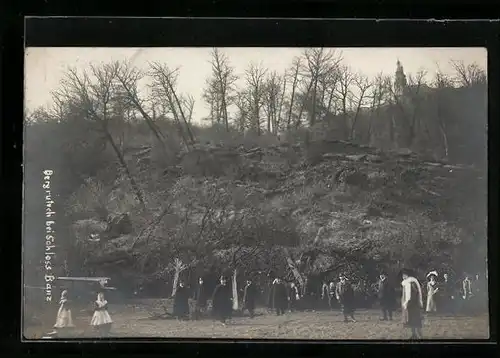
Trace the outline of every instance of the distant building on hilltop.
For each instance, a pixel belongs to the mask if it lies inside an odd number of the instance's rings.
[[[405,73],[404,74],[404,69],[401,63],[398,58],[396,65],[397,66],[395,74],[395,78],[394,87],[395,95],[399,97],[405,95],[407,88],[407,81]]]

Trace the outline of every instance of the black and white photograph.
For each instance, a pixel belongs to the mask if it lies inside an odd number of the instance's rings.
[[[51,340],[93,338],[186,338],[320,340],[444,340],[489,338],[487,235],[487,132],[488,110],[487,49],[476,47],[36,47],[25,47],[24,107],[23,286],[22,334],[24,340]]]

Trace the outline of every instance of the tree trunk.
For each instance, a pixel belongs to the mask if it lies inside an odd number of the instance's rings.
[[[301,118],[304,111],[305,105],[309,96],[313,83],[313,81],[311,81],[308,86],[307,90],[305,94],[305,98],[301,106],[297,120],[296,127],[298,129],[301,123]]]
[[[350,137],[349,137],[352,142],[354,139],[355,133],[355,129],[359,115],[360,107],[358,104],[358,106],[354,116],[352,126],[351,125]]]
[[[293,262],[291,258],[287,249],[288,248],[283,248],[284,253],[289,267],[292,271],[293,275],[300,285],[300,287],[303,287],[303,279],[295,264]]]
[[[330,92],[327,106],[327,113],[331,113],[331,106],[333,99],[335,88],[334,86]]]
[[[169,81],[168,84],[170,88],[170,90],[174,97],[176,103],[179,110],[189,136],[192,145],[195,141],[195,140],[191,130],[189,124],[186,119],[186,118],[178,97],[171,83]]]
[[[179,259],[178,261],[176,261],[174,279],[173,284],[171,297],[175,297],[176,292],[180,275],[181,272],[183,271],[182,264],[177,264],[177,262],[182,263],[180,261]]]
[[[165,140],[167,139],[158,127],[154,121],[145,111],[139,102],[135,94],[133,94],[129,87],[126,85],[125,81],[120,78],[118,78],[133,103],[135,107],[141,114],[145,120],[148,126],[162,146],[166,154],[166,147]],[[153,106],[153,118],[155,118],[156,114]]]
[[[222,106],[224,121],[226,132],[229,132],[229,127],[228,114],[226,98],[226,88],[223,84],[221,93],[222,97]]]
[[[317,87],[317,78],[314,82],[314,85],[312,97],[312,105],[310,121],[310,125],[311,127],[315,124],[316,108]]]
[[[443,138],[443,144],[445,153],[444,154],[444,158],[447,159],[448,159],[449,151],[448,140],[445,128],[443,123],[442,122],[439,126],[439,128]]]
[[[233,305],[233,310],[237,311],[238,309],[239,311],[238,289],[237,291],[237,270],[235,267],[233,274],[232,287]]]
[[[103,124],[105,135],[107,139],[110,143],[116,155],[130,182],[133,190],[138,200],[145,209],[146,206],[143,197],[142,193],[139,186],[133,177],[123,156],[105,125]]]
[[[283,104],[285,96],[286,90],[286,83],[287,85],[286,79],[284,79],[283,84],[283,90],[281,94],[280,100],[278,113],[276,122],[276,127],[274,130],[275,134],[279,133],[278,132],[278,127],[282,120],[282,114]]]
[[[271,133],[271,129],[272,113],[272,107],[273,106],[269,105],[268,110],[267,126],[267,130],[270,134]]]
[[[293,108],[296,86],[296,82],[294,81],[292,88],[291,98],[290,102],[290,106],[288,115],[287,124],[287,130],[290,130],[291,128],[291,120],[292,116]]]

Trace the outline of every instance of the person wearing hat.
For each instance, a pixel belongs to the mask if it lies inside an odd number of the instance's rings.
[[[402,296],[401,300],[402,310],[402,318],[404,326],[411,329],[411,339],[415,339],[422,338],[422,321],[421,310],[423,306],[422,292],[421,285],[415,277],[413,271],[408,269],[402,269]]]
[[[336,295],[337,301],[341,304],[342,310],[344,317],[344,322],[350,322],[348,321],[356,322],[354,315],[354,291],[352,286],[347,279],[345,275],[341,274],[339,277],[339,281],[337,284],[335,293]]]
[[[213,294],[212,301],[212,312],[215,318],[221,321],[225,325],[227,320],[232,317],[232,293],[230,287],[227,283],[227,279],[224,277],[220,277],[220,284],[216,286]]]
[[[396,299],[394,286],[389,281],[386,274],[382,273],[379,277],[378,290],[378,296],[382,312],[382,316],[381,320],[385,321],[388,320],[392,320],[392,315],[394,308]]]
[[[437,278],[438,274],[436,271],[431,271],[426,276],[428,280],[427,285],[426,313],[430,314],[434,314],[437,310],[436,300],[436,296],[439,290],[439,289],[436,278]]]

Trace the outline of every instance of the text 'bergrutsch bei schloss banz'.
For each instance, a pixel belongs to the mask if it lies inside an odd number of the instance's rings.
[[[54,249],[55,247],[55,217],[56,213],[54,209],[54,202],[52,198],[51,179],[53,174],[53,170],[43,170],[43,187],[45,194],[45,250],[44,265],[45,273],[44,277],[45,283],[45,301],[50,302],[52,301],[52,283],[55,279],[53,270],[54,264],[53,259],[55,255]]]

